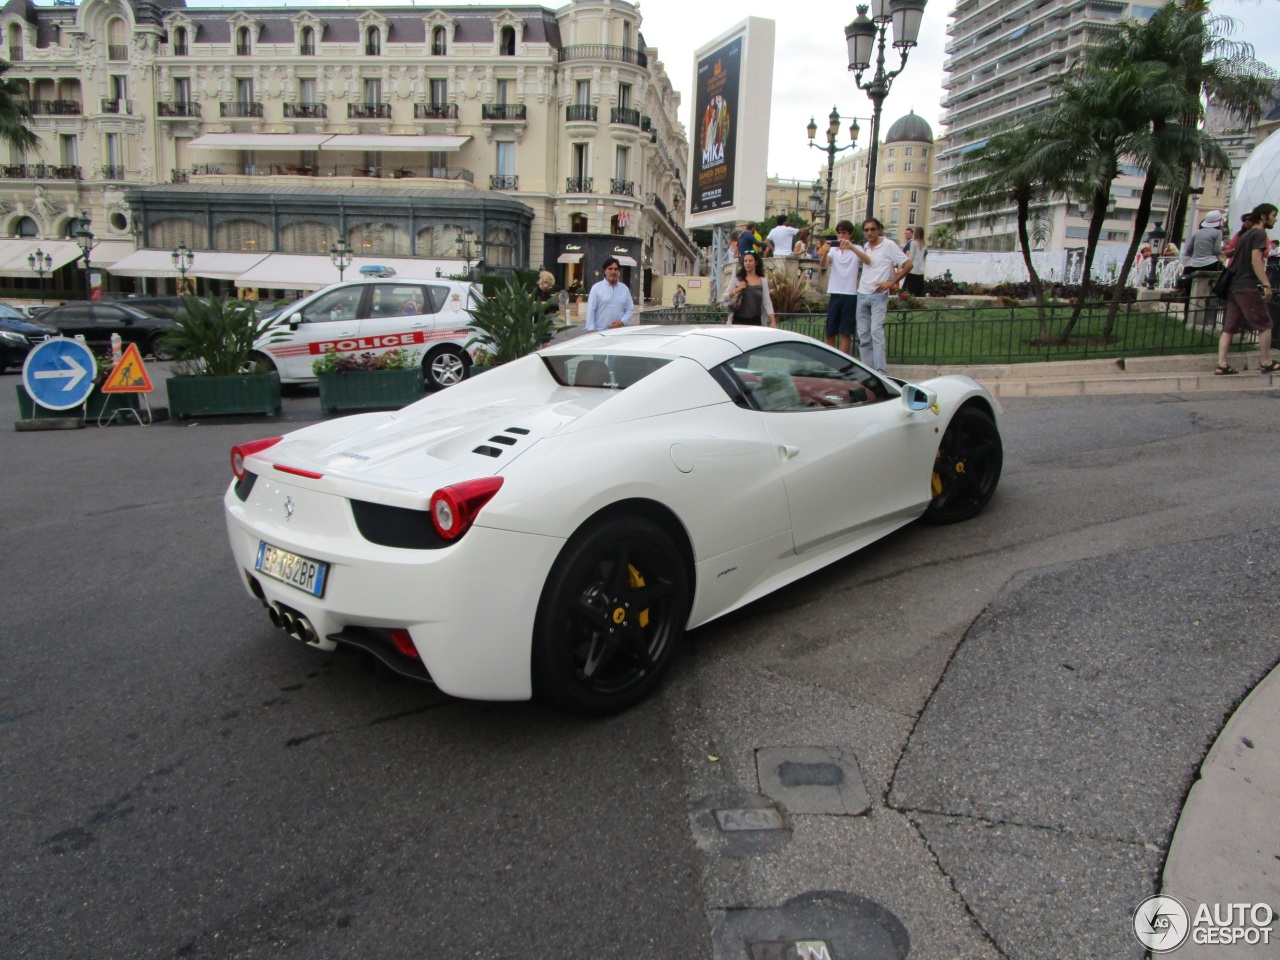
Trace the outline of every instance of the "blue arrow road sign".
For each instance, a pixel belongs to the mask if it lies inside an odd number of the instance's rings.
[[[23,381],[25,389],[35,402],[46,408],[54,410],[66,410],[83,404],[93,389],[96,367],[94,355],[84,343],[72,339],[54,338],[40,344],[28,354],[23,367]]]

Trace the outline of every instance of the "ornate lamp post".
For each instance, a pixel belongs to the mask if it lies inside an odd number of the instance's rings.
[[[469,279],[470,277],[473,258],[472,253],[471,238],[461,231],[454,240],[460,249],[461,256],[464,258],[466,265],[466,273]]]
[[[81,216],[75,222],[77,228],[74,234],[75,240],[82,250],[82,256],[84,264],[86,291],[86,298],[92,300],[92,288],[90,254],[94,244],[94,236],[90,230],[91,219],[87,211],[82,211]]]
[[[867,18],[868,5],[857,6],[858,17],[845,28],[849,59],[849,70],[855,72],[855,85],[867,93],[873,104],[870,152],[868,164],[868,183],[867,218],[873,218],[876,198],[875,187],[882,107],[894,80],[904,69],[911,49],[916,46],[926,0],[873,0],[873,16]],[[895,70],[885,71],[886,34],[891,22],[893,33],[893,45],[900,52],[900,66]],[[871,66],[873,48],[877,48],[875,73],[867,83],[862,82],[863,73]]]
[[[1166,232],[1162,228],[1162,221],[1157,220],[1154,227],[1149,233],[1147,239],[1151,246],[1151,266],[1148,281],[1148,288],[1155,289],[1157,282],[1157,273],[1158,261],[1163,252],[1163,247],[1166,236]]]
[[[35,252],[28,255],[28,262],[32,271],[38,273],[39,277],[41,295],[40,299],[41,305],[46,300],[44,296],[45,290],[44,279],[45,273],[51,271],[52,265],[52,256],[37,248]]]
[[[332,245],[329,253],[332,261],[339,271],[339,282],[342,282],[345,270],[352,262],[354,252],[345,239]]]
[[[179,270],[181,279],[178,290],[180,295],[193,294],[194,290],[188,288],[187,273],[191,268],[194,260],[194,253],[188,249],[184,241],[180,241],[179,245],[172,251],[171,257],[175,268]]]
[[[852,118],[849,128],[850,143],[838,147],[836,141],[838,136],[841,119],[837,109],[833,107],[826,132],[827,146],[822,146],[814,142],[818,127],[812,117],[807,128],[810,146],[827,152],[827,170],[825,202],[822,207],[824,215],[824,229],[830,229],[830,206],[832,190],[834,160],[837,153],[856,148],[860,129],[857,117]]]
[[[808,199],[808,204],[811,215],[811,223],[816,225],[817,221],[823,210],[824,204],[824,194],[820,180],[815,180],[812,186],[810,195]]]

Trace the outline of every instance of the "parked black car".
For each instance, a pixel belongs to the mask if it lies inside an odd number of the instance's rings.
[[[55,328],[26,319],[18,312],[0,303],[0,373],[9,367],[20,367],[32,346],[50,336],[56,336],[58,332]]]
[[[179,326],[171,319],[151,316],[122,302],[74,302],[55,307],[40,316],[41,323],[55,326],[64,336],[73,337],[83,335],[89,347],[96,352],[109,352],[111,333],[118,333],[125,344],[136,343],[143,354],[149,354],[160,360],[171,359],[160,344],[165,335]]]
[[[169,319],[175,319],[176,314],[183,308],[183,298],[178,296],[157,296],[153,297],[131,297],[121,300],[103,301],[115,305],[122,305],[142,312],[151,316]]]

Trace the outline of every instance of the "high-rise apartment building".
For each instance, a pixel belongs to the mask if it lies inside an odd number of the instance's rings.
[[[682,224],[688,144],[678,113],[681,97],[643,36],[638,5],[620,0],[573,0],[555,10],[533,5],[187,7],[184,0],[84,0],[76,7],[7,3],[0,14],[10,72],[31,105],[37,148],[0,160],[0,277],[36,283],[26,259],[37,247],[54,253],[52,286],[73,291],[80,282],[75,234],[82,211],[91,215],[94,265],[132,276],[173,276],[169,253],[179,242],[198,252],[191,273],[210,280],[238,281],[237,266],[270,254],[292,254],[283,273],[255,284],[265,289],[290,289],[299,255],[327,263],[331,244],[345,242],[360,256],[458,261],[501,273],[543,264],[565,284],[593,281],[605,256],[618,256],[635,295],[651,273],[688,273],[698,253]]]
[[[952,13],[946,52],[942,128],[935,163],[932,218],[935,226],[952,221],[960,181],[954,169],[967,153],[984,145],[993,133],[1019,123],[1051,104],[1052,79],[1066,70],[1113,25],[1126,18],[1147,18],[1160,7],[1156,0],[1144,5],[1113,0],[959,0]],[[1054,197],[1041,213],[1038,232],[1044,249],[1060,249],[1084,245],[1090,211],[1062,197]],[[1129,242],[1144,171],[1126,164],[1111,190],[1115,201],[1104,226],[1101,242]],[[964,247],[979,250],[1012,250],[1017,248],[1016,215],[1012,206],[990,218],[972,218],[958,234]],[[1163,191],[1157,191],[1154,209],[1161,213],[1168,202]]]

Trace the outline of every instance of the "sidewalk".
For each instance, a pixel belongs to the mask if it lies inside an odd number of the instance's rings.
[[[1133,393],[1175,393],[1205,391],[1265,390],[1280,387],[1280,374],[1259,375],[1260,358],[1257,351],[1230,354],[1229,361],[1241,373],[1233,376],[1216,376],[1213,371],[1216,360],[1213,354],[966,366],[926,366],[892,365],[891,374],[916,382],[943,375],[960,374],[974,378],[1001,398],[1096,395]]]
[[[1254,689],[1229,719],[1201,767],[1200,776],[1188,795],[1174,833],[1164,871],[1162,892],[1176,897],[1194,916],[1199,904],[1259,904],[1267,904],[1280,911],[1280,747],[1280,669],[1278,665]],[[1238,943],[1234,945],[1196,943],[1193,935],[1177,952],[1179,960],[1275,957],[1280,954],[1280,924],[1271,925],[1271,944]]]

